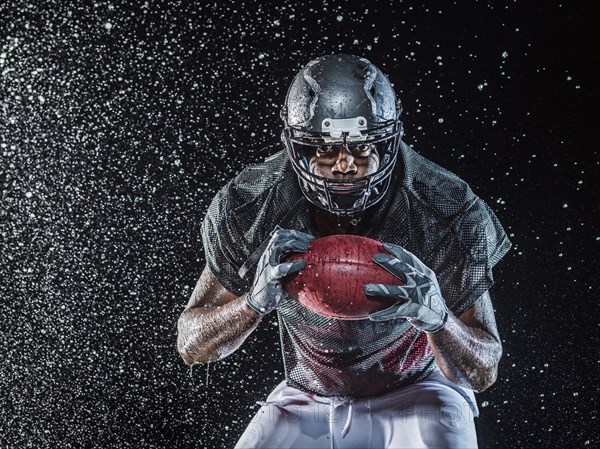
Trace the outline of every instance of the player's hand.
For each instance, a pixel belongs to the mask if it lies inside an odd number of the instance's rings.
[[[445,326],[448,316],[448,309],[442,296],[435,273],[410,252],[397,245],[384,243],[384,248],[394,256],[378,252],[372,259],[379,265],[403,281],[406,285],[365,284],[365,294],[373,296],[380,296],[393,298],[397,301],[391,307],[370,314],[369,318],[373,321],[384,321],[397,318],[406,318],[414,327],[429,333],[437,332]]]
[[[251,308],[261,315],[265,315],[276,309],[284,296],[284,291],[281,281],[285,276],[301,271],[307,263],[303,260],[281,263],[282,258],[292,253],[306,252],[309,244],[316,237],[299,231],[278,229],[273,235],[258,262],[253,284],[246,296],[246,302]]]

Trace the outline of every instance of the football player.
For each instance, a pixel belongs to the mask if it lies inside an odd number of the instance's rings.
[[[246,168],[216,195],[201,227],[207,264],[179,321],[178,349],[187,365],[217,361],[237,350],[268,313],[277,312],[286,377],[268,397],[238,442],[237,448],[477,447],[474,418],[478,414],[474,393],[488,388],[495,382],[502,349],[488,289],[493,285],[492,268],[510,248],[510,242],[493,212],[459,177],[421,156],[402,141],[401,105],[387,76],[365,58],[343,54],[320,57],[308,63],[291,82],[282,112],[282,149],[261,163]],[[344,320],[323,317],[307,309],[287,294],[281,280],[305,268],[302,260],[287,263],[286,256],[306,251],[312,239],[333,234],[356,234],[385,242],[385,252],[375,254],[372,260],[399,278],[398,284],[365,283],[365,294],[389,297],[391,306],[362,320]]]

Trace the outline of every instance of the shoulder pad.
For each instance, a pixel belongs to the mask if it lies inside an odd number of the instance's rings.
[[[418,154],[406,146],[408,151],[403,147],[406,165],[406,185],[416,198],[441,218],[450,218],[463,210],[465,206],[474,200],[476,196],[467,183],[455,174]]]
[[[290,174],[286,174],[286,167],[288,162],[288,158],[285,150],[281,150],[260,163],[250,165],[243,169],[232,181],[230,188],[230,193],[236,197],[236,207],[240,207],[245,204],[253,201],[265,193],[269,191],[279,182]]]

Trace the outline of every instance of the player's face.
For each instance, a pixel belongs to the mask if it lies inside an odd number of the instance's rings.
[[[313,156],[309,158],[309,164],[311,172],[318,176],[333,179],[352,179],[359,178],[375,173],[379,165],[379,156],[374,146],[365,144],[351,146],[325,146],[317,148]]]

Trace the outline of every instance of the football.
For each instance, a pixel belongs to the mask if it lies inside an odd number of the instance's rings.
[[[380,242],[365,237],[353,235],[332,235],[311,241],[307,252],[293,255],[286,260],[306,260],[306,268],[284,282],[287,292],[304,306],[314,312],[324,317],[348,320],[368,319],[370,313],[386,308],[394,302],[391,298],[367,296],[364,291],[364,284],[375,283],[403,285],[402,281],[372,261],[373,255],[378,252],[387,253]]]

